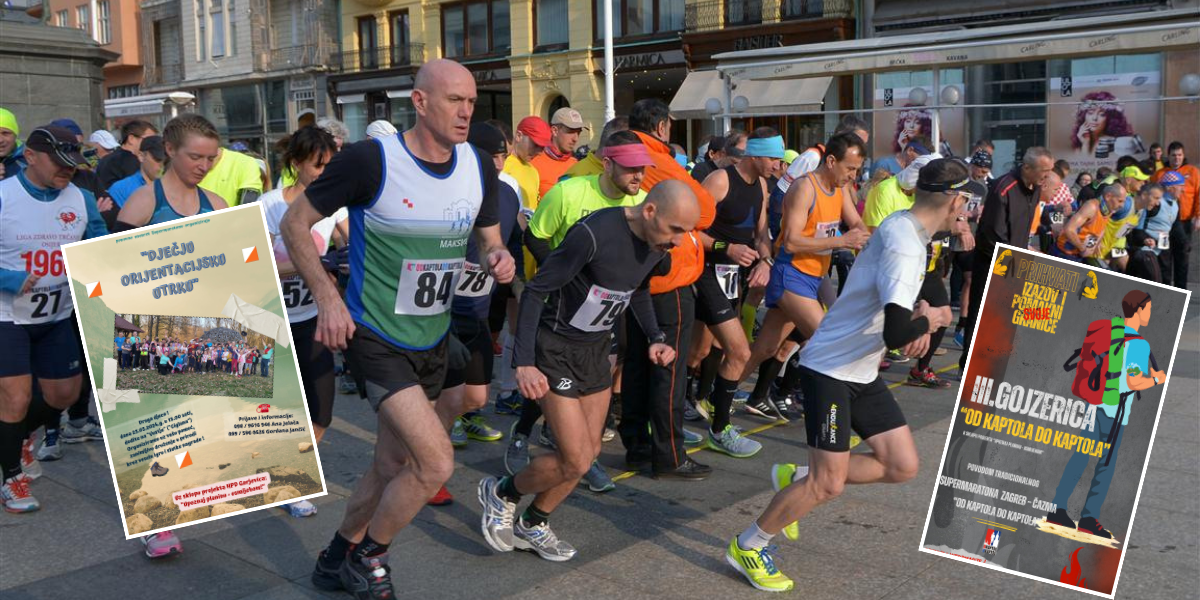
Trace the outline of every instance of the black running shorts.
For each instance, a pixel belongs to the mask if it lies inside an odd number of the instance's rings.
[[[465,368],[461,370],[448,369],[444,386],[448,389],[462,384],[486,386],[490,384],[494,358],[494,352],[488,322],[457,314],[452,316],[451,327],[456,337],[470,351],[470,359]]]
[[[706,264],[699,278],[693,285],[696,296],[695,318],[708,326],[714,326],[736,318],[740,318],[740,299],[745,288],[747,268],[741,268],[737,277],[737,287],[738,297],[732,300],[727,297],[726,291],[721,282],[716,276],[714,264]]]
[[[951,261],[964,273],[971,273],[973,269],[974,256],[975,252],[972,250],[970,251],[956,251],[952,253]]]
[[[849,452],[851,430],[865,440],[871,437],[906,425],[906,421],[898,404],[884,381],[877,376],[871,383],[863,384],[845,382],[819,373],[801,365],[801,377],[800,382],[804,397],[805,424],[808,444],[817,449],[835,452]]]
[[[331,423],[335,392],[334,358],[332,352],[325,346],[314,339],[317,328],[317,317],[290,325],[303,386],[312,424],[327,428]]]
[[[27,325],[4,321],[0,321],[0,377],[31,375],[39,379],[66,379],[80,374],[84,368],[81,343],[75,324],[75,319],[73,315],[67,319],[49,323]]]
[[[942,277],[936,273],[927,272],[919,294],[919,299],[924,300],[933,308],[938,308],[947,306],[951,303]]]
[[[356,377],[362,377],[368,402],[377,411],[384,400],[405,389],[419,384],[429,400],[435,400],[440,394],[445,380],[447,367],[447,335],[433,348],[425,350],[410,350],[397,347],[382,339],[365,326],[358,325],[349,346],[350,350],[347,356]]]
[[[603,391],[612,385],[611,372],[608,358],[612,340],[604,338],[591,342],[581,342],[565,338],[545,328],[539,328],[535,348],[535,364],[546,377],[550,392],[556,395],[569,398],[578,398]]]

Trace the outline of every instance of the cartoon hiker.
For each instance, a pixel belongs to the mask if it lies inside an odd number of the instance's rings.
[[[1094,321],[1089,325],[1083,346],[1064,364],[1064,369],[1076,371],[1071,393],[1097,407],[1094,431],[1080,430],[1079,436],[1092,438],[1098,443],[1110,445],[1095,467],[1079,523],[1073,521],[1066,510],[1071,496],[1089,463],[1091,455],[1078,452],[1073,453],[1065,468],[1054,497],[1057,510],[1047,516],[1046,523],[1101,538],[1091,543],[1118,544],[1111,532],[1103,528],[1098,520],[1116,466],[1115,459],[1121,444],[1123,429],[1128,423],[1132,403],[1127,401],[1132,394],[1140,399],[1140,392],[1165,382],[1166,374],[1158,368],[1148,342],[1137,332],[1150,323],[1152,306],[1150,294],[1139,290],[1127,293],[1121,305],[1124,317]]]

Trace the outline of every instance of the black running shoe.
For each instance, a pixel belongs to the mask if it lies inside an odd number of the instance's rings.
[[[342,587],[358,600],[393,600],[395,596],[390,576],[390,568],[387,564],[387,552],[376,556],[363,557],[360,562],[351,557],[343,561],[338,573]]]
[[[312,584],[318,589],[326,591],[340,591],[344,589],[339,575],[340,563],[335,564],[328,557],[328,549],[323,549],[320,553],[311,577]]]
[[[671,479],[692,480],[696,481],[705,479],[713,472],[710,466],[701,464],[688,457],[684,463],[674,469],[664,470],[653,470],[654,477],[658,479]]]
[[[1114,537],[1111,532],[1103,528],[1101,524],[1093,517],[1083,517],[1078,524],[1078,531],[1088,533],[1104,539],[1112,540]]]
[[[1069,516],[1066,510],[1059,507],[1056,511],[1047,515],[1046,520],[1049,523],[1071,529],[1076,529],[1076,524]]]
[[[164,476],[168,473],[169,469],[161,466],[157,461],[151,467],[151,472],[152,476],[156,477],[160,476]]]

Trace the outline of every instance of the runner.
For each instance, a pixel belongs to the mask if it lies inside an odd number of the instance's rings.
[[[932,309],[917,300],[926,263],[926,246],[935,232],[950,228],[965,202],[964,189],[969,180],[966,167],[956,160],[938,159],[922,169],[913,209],[899,212],[886,219],[859,256],[843,293],[800,354],[810,465],[778,464],[772,468],[772,479],[777,492],[765,511],[742,533],[730,540],[725,559],[757,589],[772,591],[792,590],[793,582],[776,567],[769,544],[774,535],[821,504],[838,497],[847,483],[905,482],[916,475],[918,459],[912,435],[898,404],[877,372],[879,362],[886,348],[904,348],[908,356],[920,356],[928,347],[930,332],[951,322],[950,308]],[[872,452],[850,454],[850,431],[864,438]]]
[[[555,185],[569,168],[578,162],[573,155],[578,145],[582,130],[590,128],[585,124],[579,111],[568,107],[563,107],[555,111],[551,119],[551,143],[530,161],[539,173],[539,181],[538,196],[543,196]]]
[[[78,166],[85,162],[74,134],[61,128],[46,125],[31,132],[22,148],[26,167],[0,181],[0,346],[5,349],[0,360],[0,499],[8,513],[38,511],[41,503],[29,492],[29,482],[41,475],[41,467],[33,456],[29,433],[45,422],[47,413],[56,415],[76,402],[82,389],[82,346],[73,318],[73,304],[61,256],[60,245],[108,234],[92,194],[70,183]],[[34,400],[34,377],[42,394]]]
[[[500,235],[497,214],[497,177],[492,159],[466,142],[477,93],[473,76],[465,67],[447,59],[423,64],[415,78],[412,101],[418,117],[413,128],[397,136],[355,143],[335,156],[322,176],[294,201],[280,225],[290,258],[312,292],[319,308],[315,340],[334,350],[351,349],[349,357],[356,375],[364,379],[367,398],[380,420],[373,463],[351,496],[342,524],[327,548],[321,551],[312,576],[313,584],[321,590],[345,590],[360,598],[392,598],[394,594],[387,559],[388,544],[451,476],[454,463],[448,436],[429,401],[438,397],[444,384],[452,296],[461,272],[472,228],[479,237],[481,264],[498,282],[507,283],[514,275],[514,264]],[[350,211],[350,282],[345,303],[323,269],[311,241],[311,227],[344,206]]]
[[[185,114],[171,120],[163,130],[163,139],[167,155],[166,169],[162,177],[134,192],[125,203],[118,215],[114,232],[120,232],[227,208],[227,204],[220,197],[200,189],[199,185],[211,168],[219,153],[219,134],[208,120],[198,114]]]
[[[525,397],[538,399],[559,440],[554,454],[540,455],[514,476],[484,478],[479,484],[479,499],[483,507],[481,529],[486,542],[499,553],[519,549],[535,552],[541,557],[555,562],[570,560],[577,552],[571,545],[558,539],[547,523],[551,513],[568,496],[599,453],[612,376],[606,365],[612,329],[617,317],[630,305],[648,335],[650,360],[662,366],[674,361],[675,352],[658,326],[646,285],[651,273],[665,271],[664,257],[693,229],[699,216],[698,203],[684,183],[669,181],[654,187],[640,206],[605,208],[580,221],[567,235],[560,246],[548,256],[522,296],[516,346],[519,384]],[[537,496],[515,524],[516,507],[524,494]]]
[[[1126,191],[1122,183],[1113,183],[1103,190],[1100,198],[1085,201],[1066,224],[1052,249],[1052,255],[1078,262],[1083,262],[1096,267],[1104,267],[1101,258],[1101,240],[1114,213],[1122,208],[1126,201]]]
[[[263,194],[264,174],[256,160],[248,155],[231,149],[219,148],[216,161],[200,183],[200,187],[223,199],[228,206],[236,206],[256,201]]]

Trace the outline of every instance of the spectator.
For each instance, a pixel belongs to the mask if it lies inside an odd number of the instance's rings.
[[[141,140],[149,136],[158,135],[158,131],[147,121],[135,120],[124,124],[121,128],[121,146],[100,160],[96,168],[96,174],[101,185],[107,189],[112,184],[137,172],[140,168],[141,164],[136,155],[140,148]]]
[[[1067,181],[1071,170],[1069,162],[1064,159],[1060,159],[1055,162],[1054,171],[1063,181]]]
[[[1160,143],[1154,142],[1149,149],[1149,157],[1140,165],[1145,172],[1152,174],[1164,169],[1167,165],[1165,154],[1163,147]]]
[[[23,155],[24,147],[19,138],[20,130],[16,117],[8,110],[0,107],[0,179],[14,176],[24,169],[26,163]]]
[[[92,147],[98,160],[102,159],[120,147],[120,145],[109,131],[105,130],[95,130],[89,137],[87,141]]]
[[[366,129],[366,134],[369,138],[378,139],[389,137],[398,133],[398,131],[392,123],[386,120],[381,119],[370,123]]]
[[[1088,186],[1092,183],[1093,177],[1091,173],[1086,171],[1083,171],[1078,174],[1074,184],[1071,187],[1071,194],[1077,198],[1084,187]]]
[[[561,178],[568,168],[577,162],[573,154],[578,144],[582,130],[589,129],[583,121],[579,112],[572,108],[564,107],[557,110],[551,118],[551,142],[544,147],[543,151],[532,158],[530,162],[537,170],[539,174],[538,197],[542,196]]]
[[[139,170],[130,176],[116,182],[109,188],[109,194],[118,208],[123,207],[127,199],[139,188],[158,179],[162,174],[166,159],[166,151],[161,136],[155,135],[142,138],[137,156],[140,166]]]
[[[1187,289],[1188,268],[1192,234],[1200,225],[1200,169],[1188,163],[1184,146],[1180,141],[1173,141],[1167,147],[1167,166],[1156,174],[1156,179],[1161,180],[1168,170],[1176,171],[1185,179],[1176,198],[1179,202],[1179,216],[1171,231],[1170,242],[1173,265],[1172,284],[1179,289]]]

